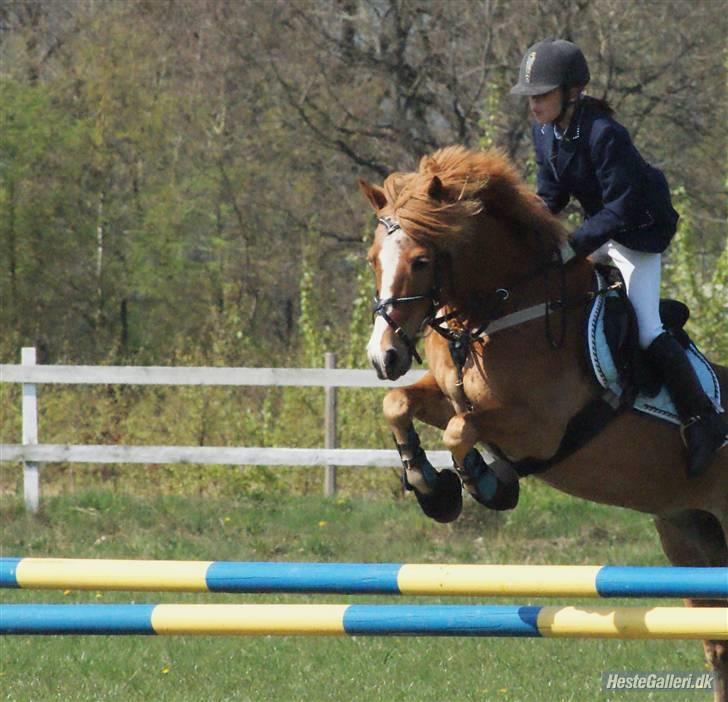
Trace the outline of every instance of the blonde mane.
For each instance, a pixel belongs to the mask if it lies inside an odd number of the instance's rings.
[[[493,217],[509,227],[515,237],[533,242],[534,232],[550,249],[564,241],[567,233],[557,219],[548,211],[535,193],[522,180],[506,155],[500,150],[473,151],[460,146],[450,146],[423,157],[416,172],[390,174],[383,185],[388,202],[404,230],[415,239],[442,249],[447,249],[468,243],[471,238],[483,234],[483,227],[478,225],[478,215],[484,214]]]

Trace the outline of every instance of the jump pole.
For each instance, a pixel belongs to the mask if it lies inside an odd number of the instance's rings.
[[[100,635],[353,635],[512,637],[544,637],[642,639],[728,639],[728,608],[636,607],[551,607],[504,605],[375,605],[297,604],[162,604],[158,605],[70,604],[16,604],[0,606],[0,634],[61,635],[65,634]]]
[[[728,568],[622,566],[512,565],[344,563],[297,563],[213,561],[176,561],[32,558],[0,558],[0,588],[251,593],[320,593],[465,596],[602,597],[623,597],[728,598]]]

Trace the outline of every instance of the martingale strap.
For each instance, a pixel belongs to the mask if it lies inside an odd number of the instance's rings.
[[[451,330],[446,323],[457,316],[456,311],[433,319],[429,323],[433,330],[448,340],[449,349],[457,374],[456,386],[463,393],[463,370],[472,343],[476,341],[508,329],[542,317],[546,317],[548,330],[549,313],[577,307],[622,286],[621,282],[617,282],[612,285],[583,294],[571,299],[564,298],[537,304],[495,319],[475,330]],[[510,294],[508,290],[500,289],[496,291],[497,298],[492,308],[508,299]],[[472,412],[472,403],[464,396],[464,405]]]
[[[474,338],[481,338],[492,335],[498,332],[539,318],[544,316],[548,310],[554,311],[561,306],[554,303],[541,303],[504,316],[495,320],[487,325],[484,329],[477,334]]]

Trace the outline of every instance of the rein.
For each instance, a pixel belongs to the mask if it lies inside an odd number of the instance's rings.
[[[429,326],[437,333],[448,341],[448,347],[457,373],[456,385],[469,412],[474,408],[464,391],[464,368],[471,347],[474,342],[498,332],[544,316],[546,317],[546,336],[552,348],[560,348],[566,336],[566,316],[562,314],[560,334],[557,342],[553,337],[550,316],[551,312],[564,307],[566,282],[565,273],[565,263],[575,255],[569,249],[566,253],[556,248],[552,260],[523,276],[508,288],[499,288],[495,290],[483,323],[473,330],[467,329],[454,330],[449,327],[448,321],[458,317],[457,310],[429,320]],[[497,316],[500,308],[512,295],[514,290],[531,281],[542,273],[544,275],[547,301],[503,316]],[[550,271],[555,266],[559,267],[561,288],[559,300],[552,301],[550,291]]]

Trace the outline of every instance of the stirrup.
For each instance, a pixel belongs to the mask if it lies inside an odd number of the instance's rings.
[[[680,428],[681,437],[688,453],[688,468],[687,473],[689,478],[695,478],[703,474],[714,461],[719,450],[728,444],[728,429],[718,413],[694,416],[685,421]],[[697,431],[692,434],[692,442],[688,441],[688,432],[693,427],[697,427]]]
[[[684,422],[680,424],[679,430],[682,442],[683,442],[684,446],[688,447],[688,444],[685,432],[688,428],[697,423],[703,420],[703,417],[696,415],[689,418]]]

